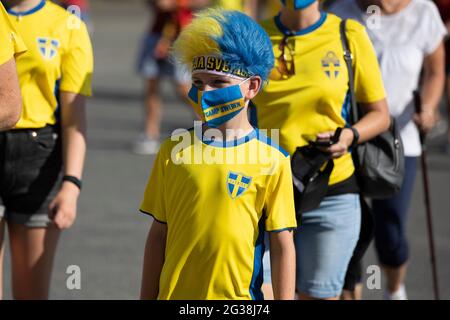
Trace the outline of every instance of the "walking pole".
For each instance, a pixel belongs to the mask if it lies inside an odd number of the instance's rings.
[[[440,300],[439,292],[438,279],[436,259],[434,241],[434,236],[432,222],[432,218],[431,205],[429,183],[427,163],[426,153],[425,138],[426,134],[422,131],[420,131],[420,140],[422,147],[421,159],[422,175],[423,184],[425,196],[425,201],[428,233],[430,254],[431,258],[431,262],[433,281],[434,292],[435,300]],[[422,102],[419,90],[418,92],[416,89],[413,94],[414,94],[414,98],[415,110],[417,114],[420,114],[422,107]]]

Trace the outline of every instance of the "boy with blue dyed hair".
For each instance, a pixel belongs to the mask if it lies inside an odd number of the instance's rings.
[[[204,124],[176,135],[164,142],[156,158],[140,209],[154,218],[148,237],[145,251],[141,295],[143,299],[191,299],[196,300],[213,299],[258,300],[264,298],[261,290],[263,278],[264,233],[269,230],[274,294],[275,299],[293,299],[295,279],[295,253],[292,230],[296,227],[290,161],[287,153],[250,125],[247,112],[250,100],[258,94],[272,67],[274,59],[268,36],[251,18],[239,12],[212,9],[202,12],[183,30],[173,47],[173,59],[191,71],[193,85],[187,96]]]

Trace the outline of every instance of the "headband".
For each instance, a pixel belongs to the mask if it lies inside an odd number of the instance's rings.
[[[249,78],[253,75],[241,68],[230,68],[230,63],[223,59],[219,57],[215,56],[198,56],[194,58],[192,64],[192,73],[193,75],[197,73],[204,72],[219,75],[223,75],[228,76],[234,78]]]

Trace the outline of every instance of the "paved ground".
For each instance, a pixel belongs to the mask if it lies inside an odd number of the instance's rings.
[[[136,299],[139,295],[142,256],[147,232],[151,222],[148,217],[137,213],[145,184],[154,158],[130,154],[130,144],[142,126],[141,90],[142,86],[140,79],[134,74],[134,63],[140,37],[147,26],[147,13],[142,3],[134,1],[114,1],[95,0],[93,7],[92,17],[95,24],[93,39],[96,57],[95,96],[89,103],[89,141],[83,191],[79,206],[79,217],[74,227],[63,234],[55,262],[51,299]],[[438,258],[442,297],[450,300],[450,191],[450,158],[434,152],[429,159]],[[424,208],[420,179],[416,182],[409,226],[409,235],[411,247],[411,261],[407,284],[409,296],[414,299],[432,299],[432,291]],[[166,83],[165,88],[165,111],[163,125],[164,133],[168,135],[175,128],[191,126],[191,115],[187,108],[174,98],[175,94]],[[82,275],[81,290],[70,291],[66,287],[66,270],[69,265],[79,265]],[[364,295],[366,299],[381,299],[382,290],[365,290]],[[6,256],[5,285],[5,298],[11,298],[10,288],[7,277],[9,271],[8,256]],[[372,247],[365,260],[366,265],[377,264]]]

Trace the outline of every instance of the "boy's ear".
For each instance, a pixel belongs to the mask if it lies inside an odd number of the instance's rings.
[[[262,85],[262,79],[258,76],[257,76],[250,78],[248,81],[248,90],[245,96],[246,99],[249,100],[253,99],[259,92]]]

